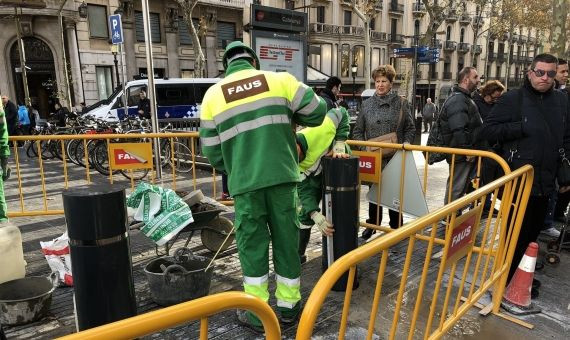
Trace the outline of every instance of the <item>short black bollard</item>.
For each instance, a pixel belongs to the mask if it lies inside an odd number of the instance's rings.
[[[126,201],[124,189],[103,185],[74,187],[63,192],[63,203],[69,239],[74,287],[74,296],[78,331],[84,330],[133,316],[137,314],[127,223]]]
[[[329,255],[328,244],[329,238],[323,236],[323,240],[322,261],[323,271],[327,269],[329,265],[329,258],[332,257],[332,261],[336,260],[352,250],[356,249],[358,245],[359,209],[359,190],[358,186],[359,172],[359,161],[358,157],[351,157],[347,159],[342,159],[326,157],[323,160],[324,191],[323,189],[323,211],[328,220],[332,221],[335,231],[332,238],[333,250]],[[345,292],[348,280],[348,271],[335,284],[331,290]],[[358,288],[358,281],[355,275],[353,289]]]

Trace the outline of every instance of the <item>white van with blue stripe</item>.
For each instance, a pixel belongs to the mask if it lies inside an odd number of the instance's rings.
[[[219,81],[221,78],[173,78],[169,79],[155,79],[156,96],[158,119],[177,118],[200,118],[200,106],[204,95],[208,88]],[[123,101],[123,93],[122,88],[119,88],[107,99],[102,100],[84,109],[83,113],[90,117],[107,120],[121,120],[125,118],[125,111]],[[141,91],[147,92],[148,83],[147,79],[129,81],[126,86],[128,113],[131,116],[138,116],[138,112],[137,107],[140,99],[139,95]]]

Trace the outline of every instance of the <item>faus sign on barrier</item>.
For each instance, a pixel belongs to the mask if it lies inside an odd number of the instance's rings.
[[[111,156],[111,165],[113,170],[138,169],[147,168],[151,170],[153,166],[152,157],[152,147],[151,143],[111,143],[109,145]]]

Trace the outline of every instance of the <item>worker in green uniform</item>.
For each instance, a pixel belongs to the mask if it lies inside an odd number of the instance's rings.
[[[259,59],[253,50],[237,40],[227,45],[223,58],[223,65],[226,71],[224,79],[209,88],[204,97],[201,108],[200,139],[203,153],[216,170],[227,174],[229,190],[234,198],[236,238],[240,262],[244,278],[244,290],[265,301],[269,300],[268,284],[269,272],[269,243],[272,243],[274,268],[276,275],[276,299],[278,316],[283,323],[295,322],[300,312],[300,263],[298,253],[299,223],[296,211],[297,184],[299,179],[295,134],[291,125],[316,126],[321,124],[326,113],[326,102],[316,95],[311,88],[298,81],[290,73],[259,71]],[[238,321],[260,332],[262,323],[251,313],[238,311]]]
[[[7,123],[2,103],[0,103],[0,166],[2,170],[2,176],[0,176],[0,222],[8,220],[7,213],[7,206],[4,193],[4,181],[8,179],[10,175],[10,168],[8,165],[8,158],[10,154],[10,150],[8,142],[8,134]]]
[[[323,156],[330,154],[336,158],[348,158],[350,150],[345,143],[349,135],[350,129],[348,112],[344,107],[329,109],[321,126],[304,128],[297,133],[297,145],[299,156],[299,170],[302,182],[298,185],[298,192],[300,201],[299,218],[300,222],[299,247],[299,254],[301,263],[306,262],[305,251],[309,241],[311,229],[314,224],[324,235],[330,236],[334,231],[333,227],[320,211],[319,204],[322,197],[322,169],[321,160]]]

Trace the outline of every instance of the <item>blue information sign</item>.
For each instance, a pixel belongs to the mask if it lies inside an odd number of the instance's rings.
[[[121,16],[120,14],[116,14],[114,15],[110,15],[109,18],[109,24],[111,35],[112,44],[119,44],[123,43],[123,36],[121,20]]]

